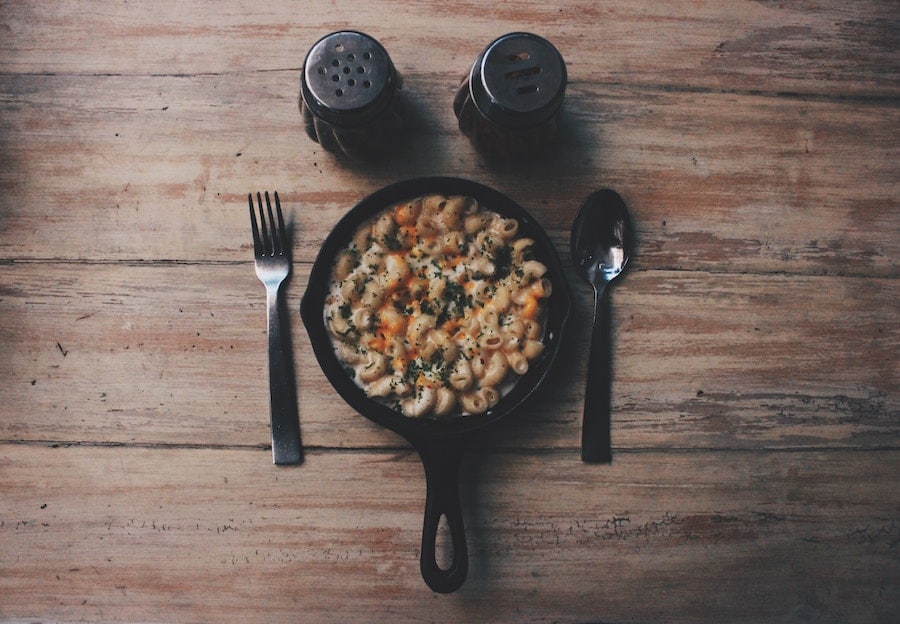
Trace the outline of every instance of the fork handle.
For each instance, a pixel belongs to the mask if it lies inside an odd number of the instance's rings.
[[[276,465],[301,463],[303,459],[302,455],[296,394],[290,355],[286,348],[285,336],[282,329],[279,301],[279,286],[267,287],[267,305],[268,319],[267,323],[269,366],[271,427],[273,460]]]

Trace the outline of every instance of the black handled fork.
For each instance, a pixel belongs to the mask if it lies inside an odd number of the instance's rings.
[[[271,426],[273,460],[275,464],[295,464],[303,462],[295,386],[292,377],[293,368],[286,345],[286,335],[282,332],[279,302],[279,294],[281,285],[290,273],[290,260],[287,247],[288,240],[278,194],[274,192],[275,210],[274,214],[268,191],[265,191],[265,210],[262,195],[257,191],[258,219],[251,192],[248,197],[253,236],[256,274],[265,286],[267,295],[267,323],[269,367]]]

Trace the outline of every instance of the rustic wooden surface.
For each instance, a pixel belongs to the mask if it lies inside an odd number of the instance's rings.
[[[12,622],[388,622],[892,622],[900,610],[900,410],[897,258],[900,254],[900,8],[892,2],[515,2],[488,9],[484,3],[346,2],[0,2],[0,620]],[[571,332],[549,383],[527,407],[479,440],[463,461],[461,486],[471,563],[469,579],[455,595],[433,595],[418,575],[424,482],[420,461],[402,439],[359,416],[340,401],[315,363],[297,311],[315,253],[337,219],[364,195],[390,182],[425,175],[456,175],[489,184],[520,202],[547,228],[563,259],[576,302]],[[507,168],[486,162],[458,132],[450,105],[459,79],[489,40],[517,29],[548,37],[566,58],[570,79],[559,146],[541,161]],[[407,136],[392,157],[376,164],[348,166],[304,136],[296,99],[302,57],[320,36],[345,27],[363,30],[383,42],[404,77]],[[590,296],[568,262],[568,229],[582,199],[599,186],[614,187],[625,197],[637,226],[638,254],[612,295],[616,345],[612,465],[583,465],[578,457]],[[272,466],[267,413],[264,293],[253,271],[245,193],[278,189],[293,227],[295,265],[288,296],[306,462],[297,468]]]

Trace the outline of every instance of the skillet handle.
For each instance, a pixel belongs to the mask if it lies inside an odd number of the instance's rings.
[[[463,448],[461,442],[447,439],[416,445],[424,466],[427,490],[420,562],[422,577],[432,590],[439,593],[450,593],[458,589],[464,582],[468,571],[468,557],[464,525],[459,497],[458,478]],[[452,542],[452,561],[448,569],[441,568],[437,561],[436,552],[438,528],[442,517],[446,517]]]

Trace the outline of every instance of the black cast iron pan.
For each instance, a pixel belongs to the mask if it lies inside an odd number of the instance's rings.
[[[484,185],[457,178],[435,177],[409,180],[384,187],[361,201],[344,216],[326,239],[313,266],[308,286],[301,303],[301,317],[307,329],[315,354],[327,378],[344,400],[365,417],[400,434],[417,450],[424,465],[427,489],[421,555],[421,572],[426,583],[436,592],[448,593],[460,588],[468,573],[468,559],[464,527],[458,492],[458,473],[464,447],[475,435],[512,412],[536,390],[546,376],[558,352],[571,308],[570,292],[558,257],[546,232],[522,207],[504,195]],[[483,207],[520,221],[520,234],[535,239],[534,256],[547,265],[552,288],[545,325],[545,350],[495,407],[483,414],[442,419],[411,419],[368,397],[347,374],[334,352],[326,327],[323,311],[335,257],[349,242],[360,224],[391,204],[432,193],[473,196]],[[435,550],[438,527],[442,515],[447,520],[453,545],[451,565],[445,570],[438,565]]]

